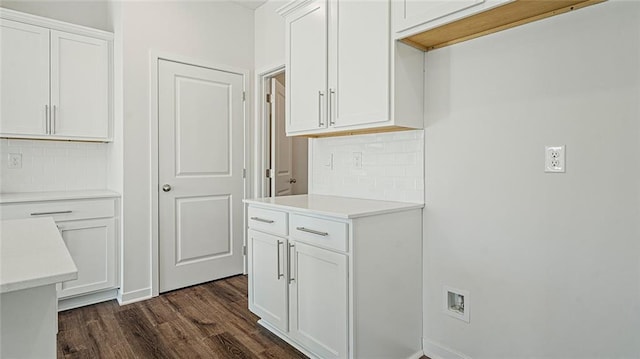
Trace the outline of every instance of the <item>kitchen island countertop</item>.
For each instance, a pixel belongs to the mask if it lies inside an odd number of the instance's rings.
[[[0,293],[5,293],[77,279],[77,268],[52,218],[41,218],[10,220],[1,221],[0,238]]]

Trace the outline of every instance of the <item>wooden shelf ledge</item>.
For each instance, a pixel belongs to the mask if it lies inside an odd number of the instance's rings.
[[[517,0],[501,6],[461,19],[400,40],[401,42],[425,51],[436,49],[525,24],[585,7],[606,1],[607,0]]]

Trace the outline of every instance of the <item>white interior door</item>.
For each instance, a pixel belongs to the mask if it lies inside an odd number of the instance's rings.
[[[243,75],[175,62],[160,60],[158,66],[159,166],[159,288],[162,292],[242,273],[243,269],[243,247],[242,221],[244,126]]]
[[[292,186],[295,180],[293,176],[292,151],[292,138],[286,136],[285,106],[286,102],[285,91],[284,85],[275,78],[271,78],[271,143],[271,162],[274,169],[271,184],[271,192],[273,196],[292,195]]]

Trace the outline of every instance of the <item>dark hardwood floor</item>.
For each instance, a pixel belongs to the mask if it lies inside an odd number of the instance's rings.
[[[247,358],[307,358],[305,356],[257,324],[258,317],[249,312],[247,300],[247,276],[237,276],[163,294],[152,299],[120,307],[115,300],[59,313],[58,358]]]

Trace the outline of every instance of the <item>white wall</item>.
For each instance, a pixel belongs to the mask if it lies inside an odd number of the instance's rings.
[[[270,0],[255,10],[255,68],[258,72],[273,68],[285,64],[285,22],[283,17],[276,13],[276,10],[288,2],[287,0]]]
[[[310,162],[311,170],[310,193],[383,200],[417,202],[423,202],[424,198],[424,134],[422,130],[400,132],[311,139],[311,157]],[[362,153],[362,168],[356,168],[353,159],[354,153]],[[333,167],[329,166],[331,155],[333,155]]]
[[[0,139],[0,192],[21,192],[102,189],[107,188],[107,144],[99,143],[48,141]],[[22,154],[22,167],[18,169],[8,169],[8,154]]]
[[[253,69],[254,55],[253,11],[229,2],[155,2],[122,2],[120,7],[122,24],[122,44],[124,107],[124,222],[123,295],[128,298],[147,295],[151,284],[150,265],[151,243],[151,196],[149,93],[149,69],[150,49],[238,68]]]
[[[22,0],[18,1],[14,0],[2,0],[0,7],[67,22],[107,31],[114,31],[109,19],[108,12],[108,2],[104,0],[63,1],[36,1]]]
[[[640,358],[640,71],[640,2],[611,1],[429,53],[426,57],[426,194],[424,264],[424,335],[429,340],[473,358]],[[471,291],[470,325],[442,313],[442,292],[444,284]],[[566,145],[566,174],[544,174],[544,145]],[[427,343],[427,355],[436,346]]]

